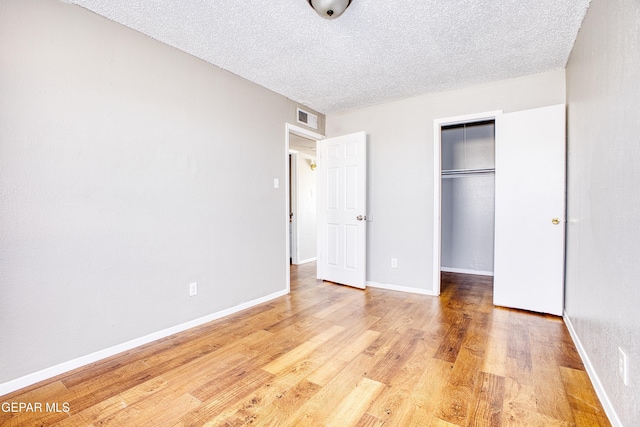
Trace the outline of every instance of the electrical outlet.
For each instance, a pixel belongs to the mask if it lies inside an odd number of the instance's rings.
[[[397,268],[397,258],[392,258],[391,261],[391,267],[393,268]]]
[[[197,282],[194,282],[189,284],[189,294],[190,296],[194,296],[197,295],[198,291],[197,286]]]
[[[618,351],[618,369],[619,375],[623,382],[625,386],[628,386],[628,358],[625,352],[619,346]]]

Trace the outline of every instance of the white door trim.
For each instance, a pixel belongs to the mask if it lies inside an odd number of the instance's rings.
[[[438,119],[434,119],[434,205],[433,258],[433,295],[440,295],[441,287],[440,275],[441,259],[441,157],[441,128],[447,126],[489,120],[495,120],[496,117],[502,114],[502,110],[486,112]]]
[[[285,204],[284,208],[285,212],[285,254],[284,258],[286,271],[286,292],[290,293],[290,273],[289,256],[291,248],[290,249],[289,228],[289,206],[291,202],[290,197],[289,178],[290,174],[289,165],[290,143],[290,139],[289,137],[291,133],[308,139],[316,140],[316,141],[324,139],[324,135],[312,131],[289,123],[285,123],[285,157],[284,155],[285,167]]]

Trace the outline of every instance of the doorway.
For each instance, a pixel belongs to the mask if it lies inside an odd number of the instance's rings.
[[[290,254],[291,264],[297,265],[315,261],[317,248],[316,201],[316,141],[293,134],[290,137],[289,155],[290,159],[290,184],[289,188],[290,208],[289,214],[291,233],[290,245],[291,249]]]
[[[494,178],[494,145],[495,119],[502,111],[484,113],[434,120],[434,258],[433,271],[434,295],[440,295],[441,271],[470,274],[492,275],[493,270]]]
[[[316,180],[315,176],[316,154],[316,141],[324,139],[322,135],[294,125],[286,124],[285,144],[286,160],[286,239],[287,291],[290,291],[290,265],[297,265],[316,261],[316,237],[317,233],[316,218]]]
[[[495,121],[491,120],[444,126],[441,129],[441,210],[442,214],[441,227],[441,272],[493,276],[494,228],[495,184]]]

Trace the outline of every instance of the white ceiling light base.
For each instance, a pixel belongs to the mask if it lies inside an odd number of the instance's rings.
[[[322,17],[328,19],[332,19],[336,18],[342,14],[347,8],[350,4],[352,0],[308,0],[309,3],[314,10]]]

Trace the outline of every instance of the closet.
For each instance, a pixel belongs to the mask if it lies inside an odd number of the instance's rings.
[[[495,122],[493,120],[441,127],[441,271],[472,274],[493,275],[494,255],[495,179]]]

